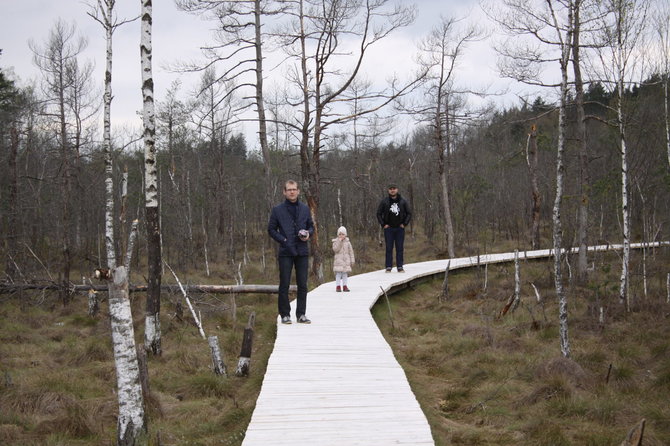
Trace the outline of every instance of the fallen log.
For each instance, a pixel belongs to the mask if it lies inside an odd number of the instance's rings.
[[[184,289],[189,293],[212,294],[228,294],[235,293],[258,294],[273,294],[278,293],[278,285],[183,285]],[[53,283],[46,284],[0,284],[0,294],[8,294],[25,291],[36,290],[48,290],[58,291],[63,290],[64,286]],[[97,292],[104,291],[108,291],[108,285],[92,285],[80,284],[76,285],[72,284],[67,288],[72,292],[83,292],[88,293],[91,289]],[[181,293],[181,289],[178,284],[170,285],[163,284],[160,289],[163,291]],[[130,293],[147,291],[147,285],[131,285],[128,289]],[[289,287],[289,292],[293,293],[297,292],[297,287],[293,285]]]

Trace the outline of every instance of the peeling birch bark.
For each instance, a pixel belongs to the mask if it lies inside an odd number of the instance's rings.
[[[128,281],[125,267],[119,265],[112,273],[112,282],[110,283],[109,302],[111,325],[113,347],[117,381],[117,391],[119,406],[119,412],[117,428],[117,439],[119,444],[134,444],[134,440],[146,432],[144,405],[137,354],[135,345],[133,324],[128,289]]]
[[[209,336],[208,341],[211,351],[212,361],[214,373],[217,375],[227,376],[227,372],[226,368],[219,345],[217,336]]]
[[[94,289],[89,289],[88,294],[88,315],[92,317],[94,317],[98,314],[99,310],[99,302],[97,298],[97,293]]]

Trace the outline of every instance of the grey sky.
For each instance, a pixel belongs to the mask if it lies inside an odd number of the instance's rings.
[[[0,61],[0,66],[5,70],[12,67],[16,76],[24,83],[37,76],[28,44],[29,39],[42,45],[58,17],[69,23],[76,22],[78,33],[88,38],[89,45],[83,57],[94,61],[96,82],[102,90],[102,77],[104,69],[104,34],[101,26],[85,14],[89,9],[85,2],[78,0],[3,0],[3,13],[0,19],[0,47],[3,51]],[[178,61],[193,60],[200,58],[199,47],[210,41],[210,29],[214,25],[177,10],[172,0],[154,1],[153,41],[156,99],[160,101],[173,79],[181,78],[185,92],[197,82],[198,75],[178,75],[167,71],[166,66]],[[369,75],[386,78],[395,72],[400,75],[408,74],[413,65],[417,42],[437,25],[440,15],[478,16],[477,0],[417,0],[418,16],[414,25],[394,35],[372,54],[366,65]],[[119,28],[114,35],[113,91],[112,118],[116,126],[121,123],[139,127],[142,120],[135,114],[141,108],[139,44],[140,24],[139,20]],[[486,41],[472,46],[459,70],[460,76],[471,88],[481,88],[493,85],[498,90],[511,83],[499,79],[495,67],[495,57]],[[139,15],[141,0],[116,0],[118,17],[127,18]],[[250,148],[257,146],[252,126],[237,129],[245,133]],[[506,100],[514,101],[513,95]]]

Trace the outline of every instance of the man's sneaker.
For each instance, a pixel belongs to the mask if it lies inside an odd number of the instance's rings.
[[[397,270],[399,273],[403,273],[405,272],[403,267],[398,267]]]
[[[306,324],[310,324],[311,322],[305,315],[301,315],[297,320],[298,323]]]
[[[284,324],[292,324],[292,322],[290,316],[282,316],[281,319],[281,323]]]
[[[340,292],[342,291],[341,286],[337,285],[339,286],[336,286],[336,292]]]
[[[388,267],[386,269],[386,273],[390,273],[392,270],[392,268]]]
[[[348,287],[345,285],[343,286],[343,290],[344,292],[348,292],[350,291]]]

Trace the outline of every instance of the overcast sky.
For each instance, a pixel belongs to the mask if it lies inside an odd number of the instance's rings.
[[[87,37],[90,44],[82,57],[95,62],[95,79],[101,90],[104,67],[104,33],[101,25],[86,15],[89,8],[83,0],[5,0],[0,18],[0,65],[5,71],[11,68],[23,84],[38,75],[32,60],[32,53],[28,45],[30,40],[42,46],[58,17],[69,23],[76,23],[80,35]],[[183,91],[194,85],[198,76],[171,73],[166,67],[174,62],[195,60],[201,57],[199,48],[211,40],[211,23],[177,10],[172,0],[153,1],[153,62],[156,99],[160,101],[173,79],[180,78],[184,84]],[[440,15],[481,17],[476,0],[417,0],[418,16],[414,25],[397,33],[373,54],[366,66],[369,75],[387,77],[395,72],[400,75],[407,74],[412,67],[417,44],[438,22]],[[142,107],[140,86],[141,80],[139,50],[140,20],[118,28],[114,35],[113,90],[112,119],[115,124],[124,123],[140,127],[141,121],[137,113]],[[490,86],[499,89],[509,86],[513,92],[514,84],[499,79],[495,67],[495,57],[487,41],[472,46],[459,70],[459,78],[465,80],[467,87],[478,88]],[[139,15],[141,0],[117,0],[116,10],[120,18],[128,18]],[[253,128],[241,128],[250,149],[256,148],[257,143]],[[515,101],[514,94],[506,96],[507,106]]]

